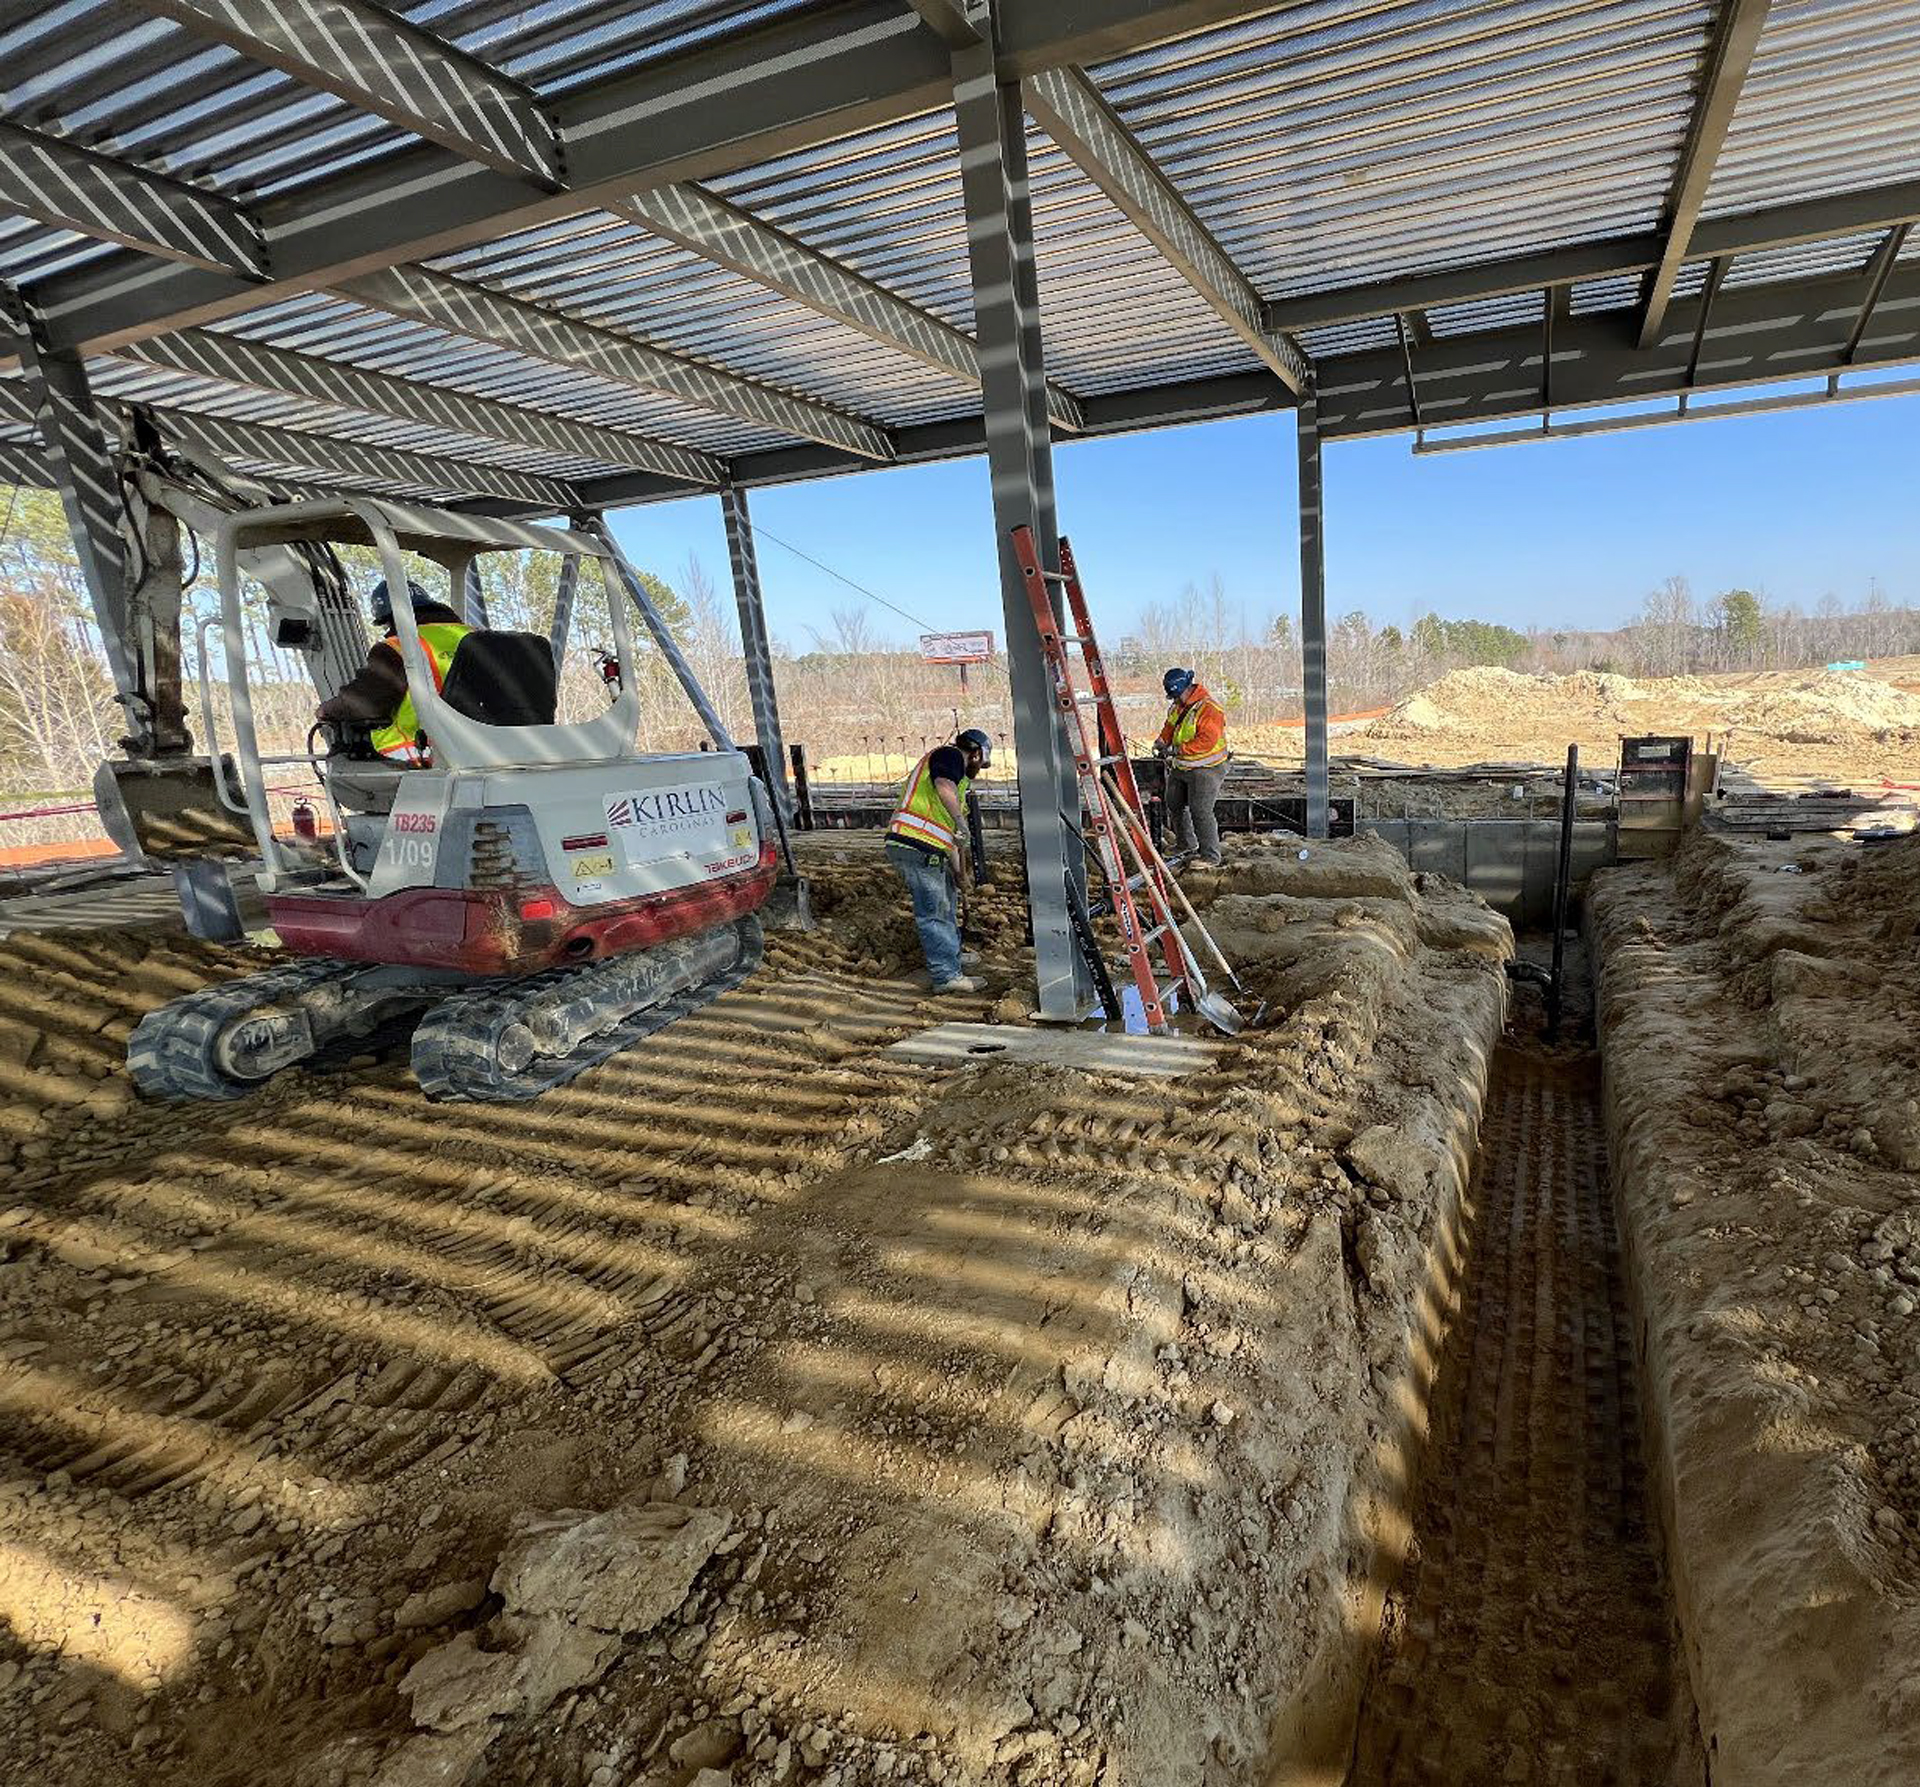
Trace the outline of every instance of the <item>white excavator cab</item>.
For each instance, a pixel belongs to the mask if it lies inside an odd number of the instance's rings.
[[[269,922],[300,965],[263,976],[262,1001],[250,1003],[245,980],[187,998],[145,1019],[129,1045],[130,1067],[145,1090],[167,1097],[231,1097],[343,1036],[415,1011],[414,1068],[431,1096],[530,1098],[740,980],[761,958],[758,912],[777,876],[771,804],[710,705],[639,578],[608,536],[471,517],[379,499],[343,498],[239,510],[212,522],[221,611],[202,628],[202,712],[212,758],[221,758],[204,633],[221,628],[237,791],[215,784],[257,842]],[[393,608],[393,637],[428,760],[413,765],[381,760],[341,732],[322,750],[263,754],[255,721],[253,667],[240,589],[243,570],[267,583],[275,642],[328,654],[336,681],[365,654],[366,635],[350,591],[286,567],[341,544],[377,550]],[[453,592],[469,591],[485,552],[557,552],[566,589],[592,574],[606,587],[616,669],[603,710],[563,722],[555,704],[557,637],[480,628],[460,639],[443,682],[422,642],[405,555],[443,566]],[[713,749],[647,754],[637,744],[642,669],[622,597],[631,598],[660,656],[705,722]],[[301,766],[317,777],[332,824],[325,841],[284,837],[275,826],[268,773]]]

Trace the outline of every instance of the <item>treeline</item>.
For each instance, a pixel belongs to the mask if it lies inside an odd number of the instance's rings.
[[[1330,621],[1326,654],[1335,713],[1383,708],[1457,668],[1487,664],[1530,672],[1611,671],[1642,677],[1779,668],[1920,652],[1920,611],[1895,606],[1876,588],[1852,608],[1826,597],[1811,612],[1738,588],[1701,600],[1676,576],[1646,596],[1634,622],[1615,631],[1532,628],[1427,613],[1406,624],[1377,624],[1357,610]],[[124,730],[58,503],[45,491],[12,492],[0,532],[0,785],[13,796],[84,788]],[[1004,659],[958,674],[882,633],[873,607],[836,609],[825,627],[774,649],[783,729],[840,777],[895,773],[930,741],[970,723],[1010,740],[1013,716]],[[1216,576],[1144,607],[1130,632],[1109,631],[1108,663],[1129,735],[1144,743],[1162,719],[1161,672],[1174,663],[1193,667],[1243,727],[1297,719],[1301,712],[1300,644],[1292,617],[1247,613]],[[742,740],[754,736],[733,601],[697,559],[666,577],[647,574],[652,594],[729,728]],[[303,748],[315,698],[302,661],[267,644],[263,608],[250,605],[246,619],[263,747],[276,752]],[[491,624],[547,633],[554,614],[559,562],[548,554],[483,561]],[[611,612],[596,575],[583,577],[561,679],[563,715],[583,715],[608,699],[596,654],[613,643]],[[703,736],[668,667],[637,624],[643,745],[652,750],[692,749]],[[349,549],[340,556],[363,594],[379,573],[371,553]],[[187,591],[192,615],[211,614],[217,597],[205,575]],[[419,565],[422,582],[444,596],[444,572]],[[216,725],[229,738],[223,693],[217,696]],[[188,721],[197,736],[202,728],[191,686]]]

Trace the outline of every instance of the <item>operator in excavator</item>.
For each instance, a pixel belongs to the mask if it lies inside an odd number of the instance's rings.
[[[1190,669],[1173,666],[1163,676],[1163,689],[1171,705],[1153,750],[1166,766],[1165,813],[1177,849],[1197,852],[1205,863],[1218,866],[1222,858],[1215,808],[1231,754],[1225,742],[1225,713]]]
[[[409,691],[399,641],[394,628],[392,598],[383,578],[372,589],[369,605],[372,621],[386,636],[370,648],[365,666],[317,709],[317,719],[369,725],[372,745],[382,758],[402,767],[422,767],[430,760]],[[452,608],[431,598],[417,583],[407,580],[423,652],[432,671],[436,690],[443,687],[462,641],[472,631]]]
[[[992,743],[986,731],[968,727],[949,744],[938,746],[923,756],[906,781],[886,836],[886,855],[909,889],[915,921],[935,994],[964,994],[979,991],[979,983],[963,972],[978,959],[963,949],[958,919],[957,887],[964,877],[966,857],[960,845],[969,786],[991,762]]]

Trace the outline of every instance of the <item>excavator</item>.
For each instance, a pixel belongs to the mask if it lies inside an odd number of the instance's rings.
[[[202,468],[171,460],[130,471],[131,513],[181,522],[214,550],[220,607],[197,630],[203,751],[104,765],[95,787],[110,830],[151,861],[173,860],[183,886],[206,886],[206,867],[244,858],[288,962],[184,995],[142,1019],[128,1040],[128,1071],[146,1095],[173,1101],[239,1099],[288,1068],[410,1023],[413,1074],[430,1100],[531,1100],[712,1000],[750,975],[763,958],[762,912],[781,870],[782,818],[710,704],[641,580],[605,528],[539,527],[356,494],[278,500]],[[364,659],[369,637],[338,547],[372,548],[391,594],[395,637],[429,761],[409,768],[380,757],[353,726],[317,724],[302,752],[263,754],[254,717],[259,632],[247,624],[242,585],[264,592],[271,645],[308,656],[318,694],[329,695]],[[552,635],[480,627],[464,637],[441,684],[422,645],[410,576],[441,574],[475,620],[486,554],[555,553],[562,596]],[[637,613],[711,734],[712,749],[654,754],[638,749],[639,685],[628,607]],[[558,717],[558,663],[576,590],[587,575],[601,578],[612,630],[604,706],[577,718]],[[290,837],[274,823],[271,776],[310,775],[329,823]],[[214,688],[223,679],[228,737],[218,736]]]

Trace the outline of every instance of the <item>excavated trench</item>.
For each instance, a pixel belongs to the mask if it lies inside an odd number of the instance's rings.
[[[1455,1321],[1435,1384],[1431,1442],[1413,1506],[1409,1561],[1388,1603],[1381,1647],[1363,1703],[1348,1787],[1466,1787],[1486,1783],[1699,1787],[1705,1778],[1645,1469],[1641,1400],[1604,1133],[1599,1056],[1581,1049],[1545,1045],[1513,1027],[1494,1056],[1467,1214],[1469,1242]]]
[[[1254,850],[1199,892],[1213,925],[1288,1011],[1170,1096],[1004,1067],[950,1079],[885,1059],[884,1043],[947,1014],[904,976],[913,934],[885,869],[854,854],[820,865],[826,935],[775,941],[762,979],[676,1030],[672,1052],[620,1060],[529,1110],[424,1106],[399,1060],[359,1059],[215,1113],[136,1105],[116,1063],[138,1012],[235,963],[158,938],[15,940],[0,1033],[18,1087],[0,1203],[0,1589],[0,1705],[19,1734],[0,1781],[381,1787],[428,1778],[504,1787],[686,1787],[707,1769],[732,1783],[1246,1786],[1250,1782],[1703,1784],[1702,1727],[1720,1780],[1772,1781],[1728,1760],[1735,1720],[1788,1705],[1811,1645],[1747,1695],[1701,1613],[1738,1620],[1697,1529],[1664,1558],[1642,1419],[1652,1411],[1662,1502],[1673,1495],[1675,1440],[1705,1443],[1662,1355],[1656,1217],[1671,1225],[1727,1189],[1725,1174],[1669,1183],[1648,1167],[1729,1143],[1724,1109],[1761,1140],[1786,1106],[1703,1103],[1664,1029],[1634,1044],[1633,1013],[1691,992],[1652,943],[1625,1004],[1617,938],[1608,957],[1608,1105],[1593,1049],[1533,1036],[1527,993],[1501,1037],[1506,928],[1475,902],[1360,842],[1314,856]],[[507,1656],[528,1516],[666,1517],[733,1521],[667,1613],[553,1667],[532,1710],[436,1702],[416,1672]],[[1902,1206],[1854,1239],[1866,1267],[1835,1294],[1884,1301],[1887,1375],[1920,1257]],[[975,912],[1003,1022],[1021,1009],[1017,891]],[[1868,1513],[1889,1605],[1912,1569],[1892,1466]],[[1894,1200],[1895,1163],[1867,1158],[1848,1106],[1845,1161],[1791,1137],[1814,1168]],[[1675,1278],[1665,1344],[1697,1346],[1699,1286]],[[1637,1085],[1681,1111],[1615,1146]],[[1784,1261],[1807,1258],[1797,1212],[1771,1198]],[[1752,1471],[1691,1469],[1680,1488],[1739,1486]],[[1715,1269],[1742,1311],[1759,1281]],[[1378,1584],[1406,1549],[1381,1625]],[[1803,1322],[1817,1294],[1783,1279]],[[1624,1260],[1612,1173],[1635,1250]]]

